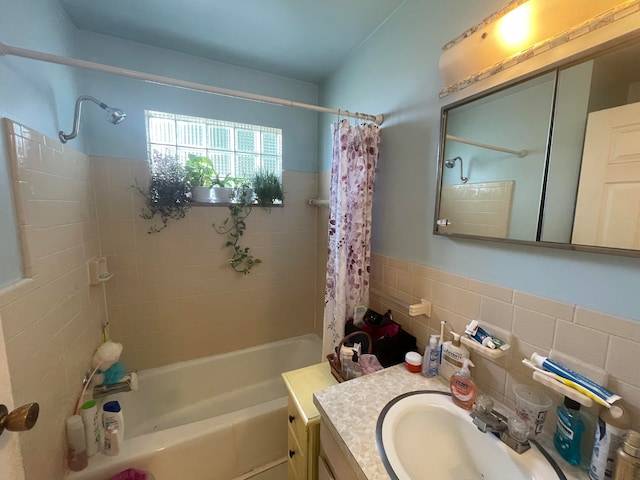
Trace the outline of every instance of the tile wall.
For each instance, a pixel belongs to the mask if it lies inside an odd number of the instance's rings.
[[[248,275],[237,274],[226,264],[230,250],[224,247],[226,237],[215,232],[211,224],[223,222],[229,210],[222,206],[191,207],[185,219],[170,222],[166,230],[149,235],[148,229],[155,222],[142,219],[143,198],[132,186],[136,180],[143,186],[148,182],[148,167],[146,162],[108,158],[94,158],[95,186],[101,245],[114,278],[106,283],[107,305],[112,337],[124,345],[123,360],[129,368],[142,369],[234,350],[314,331],[316,232],[316,209],[307,205],[307,199],[316,197],[316,173],[284,172],[285,206],[270,209],[254,208],[247,222],[247,229],[240,244],[251,247],[251,252],[263,261]]]
[[[509,231],[514,186],[515,181],[486,182],[448,185],[442,186],[440,213],[440,218],[449,220],[452,224],[438,228],[443,232],[506,238]]]
[[[5,338],[9,372],[16,406],[31,402],[39,402],[40,412],[37,424],[32,430],[19,435],[26,476],[30,480],[62,478],[64,470],[65,420],[72,412],[81,387],[81,379],[100,340],[100,324],[106,320],[103,286],[89,287],[87,262],[98,256],[100,251],[94,198],[91,186],[91,162],[87,157],[54,139],[48,138],[26,127],[5,119],[3,127],[8,135],[8,140],[14,198],[24,260],[25,279],[0,291],[0,317]]]
[[[633,421],[633,428],[640,431],[640,374],[637,369],[640,362],[640,322],[608,315],[594,311],[490,284],[375,253],[372,257],[371,307],[379,312],[391,308],[394,313],[394,319],[417,338],[421,353],[430,335],[439,333],[441,320],[446,320],[454,331],[461,333],[472,318],[513,333],[511,364],[501,365],[471,354],[472,359],[476,365],[472,372],[481,390],[512,407],[514,399],[512,388],[515,383],[537,384],[531,377],[531,371],[521,364],[521,360],[536,352],[547,355],[552,349],[567,366],[596,380],[608,373],[608,388],[621,395]],[[420,297],[431,301],[433,306],[431,319],[424,316],[408,317],[408,310],[396,302],[419,303]],[[561,401],[561,396],[553,394],[554,403]],[[547,420],[546,429],[553,428],[553,421]]]

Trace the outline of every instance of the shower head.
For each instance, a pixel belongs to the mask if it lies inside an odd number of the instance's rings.
[[[122,109],[111,107],[93,97],[86,95],[82,95],[76,100],[74,118],[73,130],[70,134],[66,134],[62,131],[59,131],[59,139],[63,144],[77,136],[81,112],[82,102],[86,100],[94,102],[107,112],[107,121],[112,124],[116,125],[125,120],[126,114]]]
[[[455,161],[459,159],[460,160],[462,160],[461,157],[455,157],[455,158],[447,160],[445,160],[445,167],[448,168],[453,168],[455,165]]]
[[[460,178],[462,182],[462,183],[466,183],[468,181],[468,177],[463,176],[463,159],[459,156],[453,158],[452,159],[446,160],[444,162],[445,167],[450,169],[454,168],[455,164],[455,162],[459,160],[460,162]]]

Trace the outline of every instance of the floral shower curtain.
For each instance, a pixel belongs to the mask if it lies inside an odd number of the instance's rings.
[[[360,305],[368,306],[369,296],[370,246],[372,198],[380,138],[380,132],[377,126],[370,124],[351,126],[349,121],[345,119],[333,125],[333,156],[332,160],[328,252],[325,298],[323,342],[323,355],[333,352],[344,335],[344,326],[347,319],[353,315],[354,307]]]

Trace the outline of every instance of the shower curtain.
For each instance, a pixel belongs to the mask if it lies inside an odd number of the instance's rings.
[[[348,318],[353,316],[354,307],[360,305],[368,306],[369,297],[370,247],[372,198],[380,138],[380,131],[373,123],[353,126],[345,119],[333,125],[333,152],[331,176],[330,211],[328,230],[328,253],[325,298],[323,339],[323,355],[333,352],[344,335],[344,326]]]

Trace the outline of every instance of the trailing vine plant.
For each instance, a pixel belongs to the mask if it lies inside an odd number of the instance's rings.
[[[170,219],[178,220],[184,218],[187,210],[191,207],[190,187],[186,179],[185,169],[175,156],[154,152],[150,167],[150,179],[148,188],[140,186],[136,178],[134,187],[144,198],[145,205],[140,216],[145,219],[153,219],[156,215],[160,217],[161,225],[153,225],[148,229],[149,234],[159,232],[165,228]]]
[[[260,259],[253,256],[250,252],[250,247],[242,247],[239,242],[246,229],[246,220],[253,208],[254,204],[252,196],[247,195],[248,186],[245,184],[238,189],[236,196],[237,202],[228,206],[230,213],[229,217],[224,220],[222,224],[216,226],[215,223],[213,225],[218,234],[227,235],[227,241],[225,246],[232,248],[232,256],[227,262],[234,271],[244,274],[249,274],[255,265],[262,263]]]

